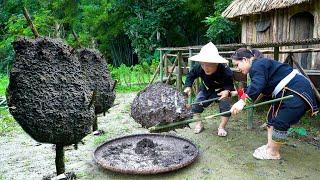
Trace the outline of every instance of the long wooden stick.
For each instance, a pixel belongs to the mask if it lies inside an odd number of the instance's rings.
[[[24,8],[23,6],[23,13],[33,33],[35,37],[35,38],[39,38],[40,36],[31,19],[28,11],[25,6]]]
[[[230,109],[229,111],[227,111],[220,113],[208,116],[201,119],[189,119],[182,121],[176,122],[161,126],[154,126],[149,128],[148,130],[151,132],[153,132],[168,128],[170,128],[181,125],[188,124],[194,122],[206,120],[211,119],[215,117],[220,116],[231,113]],[[290,96],[287,96],[271,100],[255,104],[244,107],[244,110],[258,107],[259,106],[272,103],[289,99],[295,97],[292,95],[288,95]]]
[[[159,64],[152,78],[147,87],[151,85],[153,82],[158,73],[159,73],[160,69],[160,64]]]
[[[179,57],[177,57],[174,62],[173,65],[171,72],[170,72],[166,81],[166,84],[168,84],[170,80],[174,70],[175,70],[176,65],[178,58]]]

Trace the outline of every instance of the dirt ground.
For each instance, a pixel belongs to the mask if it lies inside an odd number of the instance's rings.
[[[128,94],[118,94],[115,103],[118,105],[110,109],[110,113],[105,116],[101,116],[98,120],[99,128],[107,132],[101,136],[88,135],[84,140],[85,144],[79,144],[78,150],[74,150],[71,146],[66,148],[65,156],[66,172],[74,171],[79,179],[192,179],[303,179],[319,179],[320,171],[320,148],[295,139],[290,139],[289,143],[282,148],[282,160],[276,161],[263,161],[255,160],[252,155],[254,149],[266,143],[266,131],[257,128],[264,122],[255,116],[254,130],[246,130],[245,112],[241,115],[233,117],[228,124],[228,136],[224,138],[218,137],[215,135],[219,120],[218,118],[211,121],[205,122],[206,131],[196,136],[190,128],[180,129],[172,133],[184,137],[192,141],[198,146],[200,153],[198,160],[191,165],[178,171],[159,175],[145,176],[138,176],[118,174],[101,168],[92,160],[93,152],[98,145],[113,138],[125,135],[147,132],[129,116],[130,104],[135,96],[135,93]],[[42,144],[40,145],[21,130],[0,137],[0,179],[40,179],[44,176],[55,173],[55,167],[54,162],[55,152],[52,144]]]

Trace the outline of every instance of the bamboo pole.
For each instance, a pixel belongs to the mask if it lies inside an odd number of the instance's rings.
[[[193,64],[191,60],[188,59],[189,73],[192,69],[192,64]],[[193,56],[193,54],[192,49],[189,49],[189,58]],[[192,100],[192,98],[190,95],[188,98],[188,103],[190,104]],[[191,89],[192,91],[192,86]]]
[[[149,128],[148,130],[151,132],[155,132],[163,129],[170,128],[182,125],[188,124],[194,122],[206,120],[211,119],[215,117],[216,117],[231,113],[230,109],[229,111],[224,112],[212,115],[199,119],[189,119],[182,121],[176,122],[161,126],[154,126]],[[244,107],[244,110],[256,108],[256,107],[280,101],[286,100],[295,97],[292,95],[288,95],[290,96],[287,96],[271,100],[255,104],[247,106]]]
[[[170,81],[172,75],[175,69],[178,59],[178,57],[176,57],[175,61],[174,61],[172,69],[168,76],[168,77],[165,83],[168,84]]]
[[[253,125],[253,109],[248,109],[247,114],[247,129],[252,129]],[[251,83],[251,79],[249,73],[247,75],[247,85],[248,87]],[[251,50],[252,48],[253,47],[249,46],[246,48]]]
[[[160,60],[159,65],[160,69],[159,67],[160,77],[160,81],[163,82],[163,52],[164,51],[160,50]]]
[[[274,49],[274,60],[279,61],[279,46],[275,46]]]
[[[182,75],[181,62],[182,58],[181,57],[181,53],[179,50],[177,58],[178,63],[177,76],[177,81],[176,85],[179,92],[180,91],[182,90]]]
[[[164,56],[164,71],[166,78],[168,75],[168,58],[166,54]]]
[[[93,132],[98,130],[97,116],[97,114],[95,114],[94,121],[93,120],[92,130]]]
[[[79,39],[78,36],[74,30],[75,29],[72,29],[72,33],[77,43],[77,47],[81,48],[81,44]]]
[[[27,7],[23,7],[23,13],[27,21],[27,22],[29,25],[35,37],[35,38],[39,38],[40,36],[30,17],[28,10],[25,8]]]
[[[152,84],[155,78],[159,72],[160,68],[160,64],[159,64],[151,80],[148,85],[149,86]]]

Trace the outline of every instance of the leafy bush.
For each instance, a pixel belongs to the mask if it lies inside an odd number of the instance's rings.
[[[214,15],[207,17],[203,22],[207,24],[209,27],[206,33],[206,36],[212,41],[216,44],[221,44],[234,43],[239,42],[240,36],[241,31],[240,33],[241,28],[239,24],[232,22],[225,18],[221,16],[222,13],[228,6],[232,1],[233,0],[219,0],[215,2],[215,11]]]
[[[112,77],[118,81],[116,88],[117,93],[118,92],[130,92],[142,90],[150,81],[158,66],[159,62],[155,60],[152,61],[150,65],[146,62],[143,62],[139,64],[132,66],[127,66],[123,64],[118,67],[118,68],[114,67],[111,65],[108,67],[111,73]]]

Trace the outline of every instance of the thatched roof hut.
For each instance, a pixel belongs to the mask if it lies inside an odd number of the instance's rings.
[[[266,12],[277,9],[286,8],[304,3],[310,3],[313,1],[311,0],[234,0],[227,9],[223,12],[222,16],[226,17],[227,18],[233,18],[246,15],[259,14],[263,12]]]
[[[234,0],[221,15],[234,21],[240,21],[242,28],[241,39],[242,43],[250,43],[275,42],[293,40],[302,40],[312,38],[320,38],[320,0]],[[320,67],[320,53],[301,53],[296,55],[297,59],[305,69],[316,69]],[[303,48],[310,47],[319,48],[319,45],[308,46],[296,46],[293,48]],[[286,57],[283,55],[278,59],[282,60]],[[283,49],[289,47],[280,47]]]

